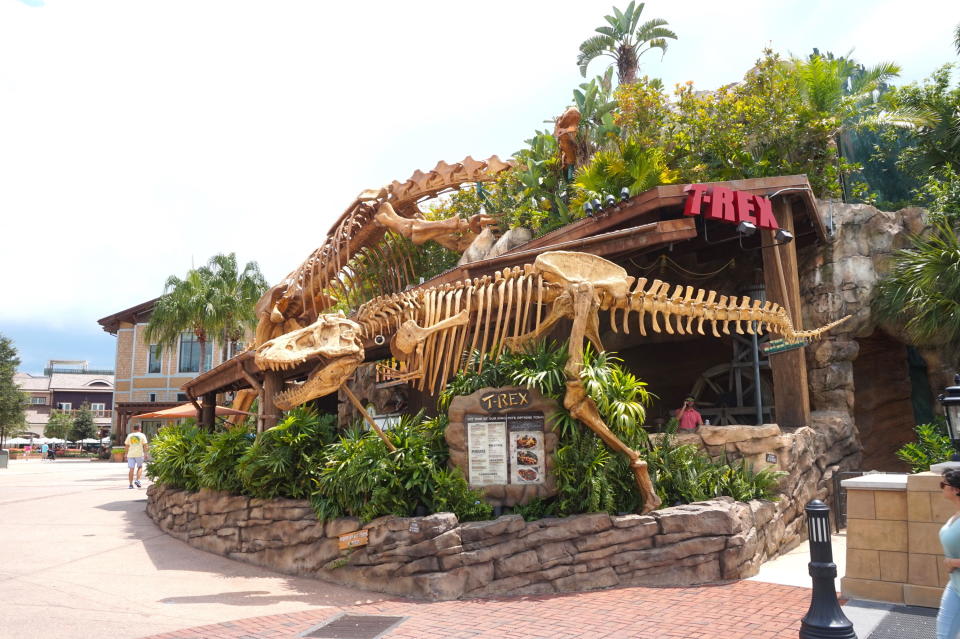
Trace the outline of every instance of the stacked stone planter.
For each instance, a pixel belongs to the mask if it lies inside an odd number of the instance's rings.
[[[812,426],[783,434],[776,425],[705,428],[681,438],[713,454],[759,462],[774,453],[777,467],[784,470],[779,501],[734,502],[730,497],[663,509],[648,515],[591,514],[526,522],[515,514],[492,521],[460,523],[454,514],[442,513],[420,518],[383,517],[364,525],[352,518],[318,522],[308,501],[262,500],[205,490],[195,493],[154,485],[148,491],[147,514],[166,532],[197,548],[288,574],[309,576],[348,586],[431,600],[576,591],[624,585],[696,585],[753,576],[763,561],[797,545],[805,537],[803,507],[811,498],[829,499],[834,472],[855,455],[858,449],[849,415],[838,413],[813,413]],[[369,545],[351,550],[339,550],[338,536],[363,528],[368,529]]]

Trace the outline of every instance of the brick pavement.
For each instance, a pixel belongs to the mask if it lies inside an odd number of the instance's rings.
[[[809,608],[811,590],[804,588],[751,581],[741,581],[723,585],[685,588],[621,588],[583,593],[435,602],[394,599],[343,608],[329,608],[245,619],[154,635],[147,639],[266,639],[294,637],[342,613],[409,617],[385,635],[383,639],[746,639],[795,639],[798,635],[800,620]]]

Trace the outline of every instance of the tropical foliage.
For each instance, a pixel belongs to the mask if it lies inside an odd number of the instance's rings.
[[[960,363],[960,244],[956,229],[945,216],[934,216],[931,233],[912,239],[912,247],[895,252],[889,273],[878,285],[874,308],[879,317],[903,324],[916,344],[943,345],[952,357],[954,364]]]
[[[172,275],[166,281],[163,294],[156,302],[145,332],[146,340],[163,348],[176,347],[183,332],[193,332],[199,344],[199,371],[207,370],[207,343],[218,338],[225,349],[229,343],[241,340],[246,330],[252,330],[256,323],[254,305],[268,287],[255,262],[248,262],[242,270],[238,268],[235,253],[213,256],[205,266],[190,270],[184,279]]]
[[[896,451],[896,456],[911,466],[911,472],[916,473],[928,471],[933,464],[949,461],[955,452],[946,430],[945,422],[941,418],[938,422],[917,425],[914,429],[917,436],[917,441],[908,443]]]
[[[69,433],[69,438],[74,441],[79,441],[85,439],[92,438],[98,434],[94,421],[94,418],[88,402],[83,402],[73,418]]]
[[[656,48],[665,53],[668,45],[667,40],[677,38],[676,34],[665,26],[669,23],[662,19],[652,19],[640,24],[641,17],[645,4],[631,1],[626,10],[621,11],[614,6],[612,15],[603,16],[608,24],[594,29],[599,35],[590,38],[581,44],[577,61],[581,74],[585,77],[590,62],[599,57],[604,56],[612,58],[621,84],[628,84],[635,80],[639,66],[640,56],[649,51]]]

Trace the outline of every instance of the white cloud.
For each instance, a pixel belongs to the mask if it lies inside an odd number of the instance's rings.
[[[3,231],[0,321],[88,322],[158,295],[168,274],[179,274],[217,252],[236,251],[241,260],[257,260],[270,281],[278,280],[321,242],[331,222],[360,190],[405,177],[438,161],[511,154],[536,127],[564,110],[580,77],[575,64],[577,47],[610,10],[611,0],[560,3],[537,0],[486,3],[418,2],[319,3],[310,1],[168,0],[157,2],[47,0],[41,8],[15,2],[0,3],[0,176],[0,213]],[[646,16],[666,18],[679,36],[662,61],[656,52],[644,57],[645,70],[671,84],[691,79],[706,89],[739,79],[765,45],[804,56],[813,46],[842,53],[855,46],[857,58],[868,64],[891,57],[924,75],[951,55],[944,2],[899,3],[767,2],[754,0],[725,4],[699,2],[647,3]]]

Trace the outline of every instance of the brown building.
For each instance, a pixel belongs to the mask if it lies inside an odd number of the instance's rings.
[[[181,387],[200,373],[200,345],[193,332],[183,332],[175,348],[162,349],[146,341],[144,333],[157,298],[148,301],[97,320],[103,330],[117,337],[115,367],[115,409],[113,417],[113,432],[116,439],[126,437],[128,420],[132,415],[172,407],[190,400]],[[208,370],[225,361],[220,343],[207,342],[204,370]],[[144,430],[151,436],[159,426],[159,422],[143,421]],[[227,358],[236,348],[231,348]]]
[[[43,437],[45,428],[51,416],[57,412],[76,413],[84,404],[88,405],[93,415],[95,426],[100,429],[111,425],[113,408],[114,371],[90,369],[87,361],[61,360],[50,360],[41,377],[25,373],[17,373],[14,380],[22,392],[28,395],[27,405],[25,411],[27,436]]]

